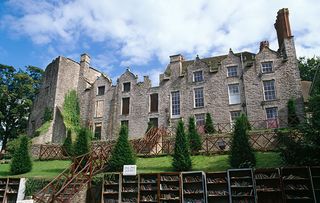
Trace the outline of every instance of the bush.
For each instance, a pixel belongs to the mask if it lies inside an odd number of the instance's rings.
[[[319,132],[320,130],[320,94],[314,96],[309,99],[309,103],[308,106],[311,113],[312,113],[311,124],[314,129]]]
[[[50,183],[50,180],[39,178],[29,178],[26,180],[25,189],[25,196],[31,196],[35,194],[41,190],[47,185]]]
[[[194,117],[190,117],[189,120],[188,131],[188,135],[190,147],[192,153],[195,153],[202,149],[202,143],[200,135],[198,133],[195,125],[195,121]]]
[[[29,153],[29,141],[27,137],[28,136],[21,136],[20,138],[20,142],[19,147],[15,152],[10,166],[10,170],[12,174],[22,174],[31,171],[32,167],[32,164],[31,159]]]
[[[206,113],[205,124],[205,133],[207,133],[211,134],[215,133],[215,131],[212,118],[211,119],[211,115],[210,113]]]
[[[52,109],[51,109],[47,107],[45,109],[43,120],[44,122],[51,121],[53,118],[53,113]]]
[[[67,132],[67,136],[64,141],[63,146],[62,144],[64,151],[67,153],[64,155],[70,156],[74,155],[73,154],[72,136],[72,132],[70,128]]]
[[[192,166],[192,162],[191,162],[189,146],[186,135],[185,134],[183,121],[182,123],[181,119],[178,123],[176,134],[174,152],[172,165],[175,171],[186,171],[191,170]]]
[[[73,131],[77,131],[80,127],[80,109],[79,102],[76,91],[74,90],[70,91],[65,95],[63,106],[63,110],[62,113],[65,125],[66,125],[67,129],[72,129]]]
[[[118,139],[116,144],[112,152],[111,158],[110,158],[109,162],[108,167],[110,171],[116,171],[121,172],[123,169],[123,165],[134,165],[136,162],[136,158],[134,155],[133,150],[128,139],[128,129],[126,125],[121,125],[121,126]]]
[[[74,155],[76,156],[80,156],[86,154],[90,151],[90,144],[92,135],[91,131],[86,128],[81,128],[78,133],[78,135],[75,142],[73,150]],[[71,135],[70,136],[71,138]]]
[[[250,165],[255,166],[256,162],[256,159],[252,149],[249,142],[249,139],[247,131],[248,131],[248,124],[246,116],[242,113],[241,115],[236,121],[232,138],[231,147],[229,156],[229,160],[231,167],[236,168],[246,165],[249,163]]]
[[[300,122],[298,117],[296,113],[296,109],[295,102],[293,99],[290,99],[287,104],[288,110],[288,127],[297,127],[297,124],[298,126]]]

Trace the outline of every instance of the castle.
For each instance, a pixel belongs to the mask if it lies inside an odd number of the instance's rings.
[[[287,119],[287,103],[290,98],[295,99],[298,113],[303,113],[303,103],[300,77],[296,55],[294,41],[290,28],[288,9],[280,9],[277,14],[275,25],[279,47],[277,51],[271,50],[267,41],[261,42],[259,52],[255,54],[247,52],[235,53],[230,49],[229,54],[201,59],[197,56],[194,60],[185,60],[181,54],[170,56],[170,61],[164,73],[160,75],[160,85],[152,88],[150,79],[145,75],[143,82],[138,82],[138,78],[128,68],[118,79],[116,85],[112,85],[110,78],[90,66],[90,57],[86,54],[81,55],[80,63],[60,56],[47,66],[42,87],[34,103],[34,107],[29,119],[28,133],[31,134],[43,124],[43,116],[46,108],[53,109],[53,119],[47,133],[34,139],[39,143],[60,143],[66,135],[66,129],[61,112],[65,94],[71,90],[76,90],[80,101],[81,122],[92,130],[96,140],[107,140],[117,138],[120,124],[126,124],[129,129],[129,138],[135,138],[143,136],[147,128],[147,122],[152,122],[155,126],[174,127],[180,118],[186,119],[190,116],[195,116],[197,125],[200,126],[204,124],[205,113],[209,112],[212,116],[215,123],[230,123],[239,116],[241,112],[246,114],[250,121],[261,120],[266,120],[265,128],[272,128],[286,125],[279,121]]]

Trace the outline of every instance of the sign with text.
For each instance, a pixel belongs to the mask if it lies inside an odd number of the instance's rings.
[[[128,176],[135,176],[136,174],[136,167],[137,169],[136,165],[124,165],[123,168],[123,175]]]

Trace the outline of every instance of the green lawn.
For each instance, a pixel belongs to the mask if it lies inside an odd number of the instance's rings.
[[[60,161],[57,160],[53,161],[33,161],[33,168],[31,172],[24,174],[18,176],[20,177],[43,177],[52,178],[56,176],[60,173],[67,167],[70,165],[70,161]],[[228,159],[228,155],[204,156],[200,155],[198,156],[193,156],[192,159],[193,166],[193,170],[198,171],[223,171],[229,168]],[[164,157],[148,158],[137,158],[137,167],[138,173],[164,172],[173,171],[171,164],[171,156],[162,156]],[[281,166],[281,160],[279,154],[274,152],[256,152],[257,162],[257,168],[276,167]],[[10,176],[9,169],[9,164],[0,164],[0,177],[6,176]]]

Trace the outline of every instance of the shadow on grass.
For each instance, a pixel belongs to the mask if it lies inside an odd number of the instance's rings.
[[[13,175],[8,171],[0,171],[0,177],[9,176]]]
[[[53,173],[57,174],[58,173],[59,174],[65,170],[64,168],[55,168],[53,169],[45,169],[41,171],[44,172],[49,173]]]

